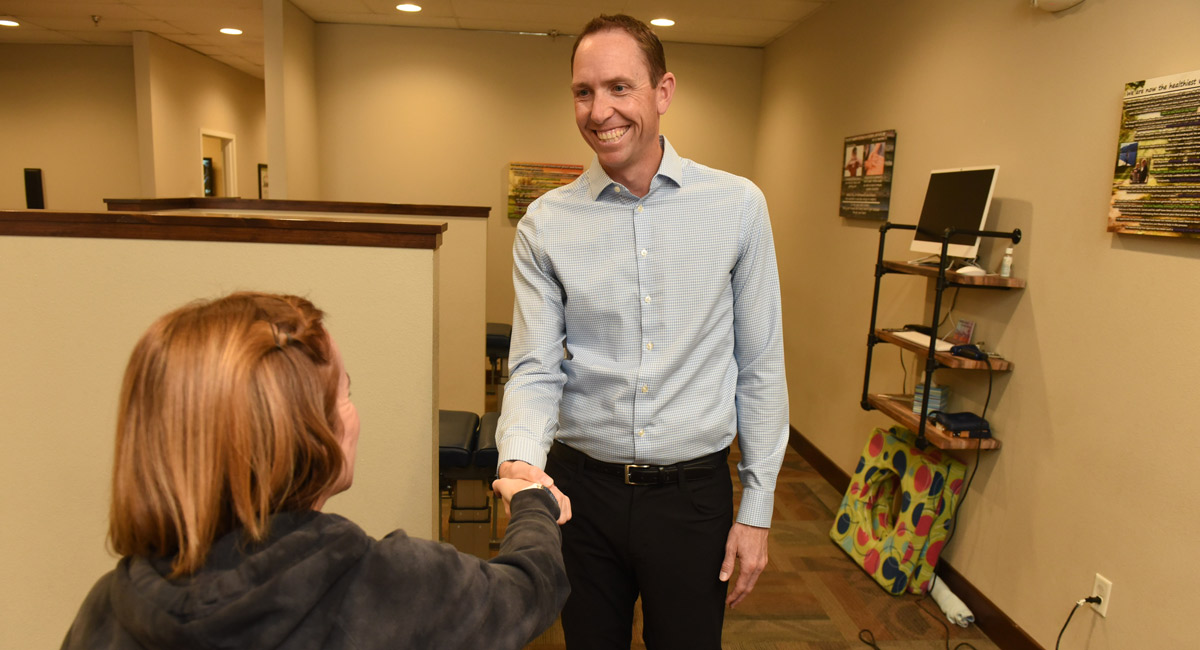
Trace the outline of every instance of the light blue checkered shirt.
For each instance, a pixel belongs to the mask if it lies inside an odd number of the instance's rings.
[[[737,433],[742,457],[738,470],[744,490],[737,521],[762,528],[770,525],[775,484],[788,436],[788,406],[784,368],[778,274],[767,206],[761,191],[751,181],[680,158],[664,137],[664,158],[645,198],[638,198],[608,177],[596,160],[582,177],[535,200],[518,226],[514,246],[515,307],[509,360],[511,380],[506,384],[498,437],[499,457],[544,467],[549,446],[556,439],[599,460],[621,463],[672,464],[708,455],[728,447]]]

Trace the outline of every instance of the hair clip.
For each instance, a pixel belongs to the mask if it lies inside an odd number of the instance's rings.
[[[271,326],[273,340],[274,340],[276,349],[280,350],[284,350],[284,343],[280,343],[282,337],[285,341],[289,346],[293,340],[291,336],[285,333],[281,338],[281,332],[276,324],[272,323]]]

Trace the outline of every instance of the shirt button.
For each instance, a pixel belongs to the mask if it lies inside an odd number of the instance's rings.
[[[643,212],[643,206],[639,204],[637,208],[637,210],[639,213]]]
[[[646,255],[647,257],[648,252],[646,249],[642,249],[640,252],[641,256],[645,257]]]
[[[614,187],[614,192],[618,194],[621,193],[621,187],[617,186]]]
[[[650,296],[646,296],[644,299],[644,302],[647,303],[651,303],[652,301],[651,297]]]
[[[648,385],[643,385],[641,389],[641,392],[644,393],[648,393],[649,389]]]
[[[652,350],[653,348],[653,343],[651,342],[647,342],[645,346],[646,349],[648,350]]]
[[[643,437],[645,434],[645,433],[644,429],[640,429],[637,434],[639,437]]]

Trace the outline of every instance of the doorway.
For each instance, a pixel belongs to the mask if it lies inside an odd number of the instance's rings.
[[[235,151],[234,135],[205,129],[201,131],[202,143],[202,197],[238,197],[236,178]]]

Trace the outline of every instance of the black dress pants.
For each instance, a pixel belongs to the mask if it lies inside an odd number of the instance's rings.
[[[551,456],[545,469],[571,501],[573,517],[562,529],[564,559],[572,590],[561,616],[568,650],[629,649],[631,642],[634,604],[641,594],[643,614],[643,638],[648,650],[719,650],[728,583],[718,580],[728,534],[733,522],[732,484],[728,468],[718,468],[708,479],[683,479],[676,483],[648,486],[631,486],[618,479]]]

